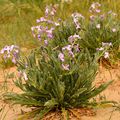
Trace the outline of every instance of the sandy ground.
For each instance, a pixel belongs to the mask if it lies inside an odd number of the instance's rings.
[[[99,70],[98,74],[96,78],[95,83],[96,85],[100,85],[102,83],[106,82],[110,80],[114,80],[114,82],[101,94],[104,95],[105,95],[107,100],[113,100],[119,102],[120,100],[120,66],[118,67],[113,69],[109,69],[109,70],[103,67],[100,67]],[[92,116],[82,116],[82,117],[78,119],[74,117],[70,120],[120,120],[120,111],[114,111],[114,108],[108,107],[104,107],[106,108],[101,108],[94,110],[96,111],[96,115]],[[0,101],[0,111],[4,106],[4,108],[0,113],[0,120],[17,120],[19,113],[20,115],[23,111],[24,110],[28,111],[29,109],[24,108],[19,105],[12,106],[3,102],[4,101]],[[14,86],[13,82],[12,81],[12,75],[14,71],[16,75],[16,68],[9,68],[11,69],[7,70],[3,73],[3,70],[0,70],[0,88],[1,88],[5,80],[5,78],[4,73],[9,75],[10,77],[7,81],[4,87],[5,89],[5,86],[8,86],[9,92],[10,90],[12,91],[19,92],[20,90]],[[56,119],[50,119],[53,120],[58,120],[60,119],[56,117]],[[0,93],[2,94],[2,88]],[[49,120],[49,119],[50,118],[46,119]]]

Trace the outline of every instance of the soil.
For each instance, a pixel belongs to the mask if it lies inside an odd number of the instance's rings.
[[[103,92],[102,93],[101,95],[105,95],[106,99],[109,100],[120,102],[120,66],[119,66],[115,68],[108,69],[104,67],[100,66],[95,82],[96,86],[98,86],[101,84],[110,80],[114,80],[112,84]],[[71,113],[70,111],[71,120],[120,120],[120,110],[114,110],[117,109],[110,106],[104,106],[104,108],[102,107],[95,108],[95,110],[77,109],[72,109]],[[19,105],[15,105],[13,106],[8,103],[4,102],[5,101],[0,101],[0,120],[17,120],[18,116],[21,114],[30,110],[29,108],[22,107]],[[6,90],[7,92],[7,90],[16,92],[20,92],[21,91],[17,88],[15,86],[12,79],[14,79],[14,75],[17,75],[16,68],[14,67],[8,70],[8,69],[3,72],[3,70],[0,70],[0,94],[1,94]],[[46,120],[59,120],[60,118],[59,112],[51,112],[43,119]],[[8,80],[7,78],[5,83],[5,79],[4,72],[7,76],[7,73],[9,77]],[[76,116],[75,114],[77,114],[77,118]],[[14,72],[14,74],[12,73]],[[75,112],[72,112],[73,111]]]

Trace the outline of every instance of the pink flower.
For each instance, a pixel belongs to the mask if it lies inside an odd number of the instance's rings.
[[[69,42],[72,43],[76,40],[74,39],[80,39],[80,36],[75,34],[76,35],[71,35],[68,39]]]
[[[71,45],[68,45],[62,48],[63,52],[65,50],[71,51],[72,47]]]
[[[102,5],[97,2],[95,3],[93,3],[90,7],[89,11],[92,13],[100,13],[102,11],[98,8]]]
[[[79,44],[78,44],[74,46],[75,48],[75,50],[76,52],[80,52]]]
[[[98,29],[100,29],[101,25],[100,27],[100,24],[97,24],[96,27]]]
[[[28,80],[27,74],[24,72],[23,71],[23,76],[25,80]]]
[[[46,16],[54,16],[56,12],[56,10],[53,6],[52,8],[52,5],[48,6],[46,6],[45,13]]]
[[[95,16],[93,15],[92,16],[91,14],[90,19],[92,22],[95,18]]]
[[[74,18],[79,19],[80,18],[85,19],[85,18],[82,14],[75,12],[77,13],[73,13],[72,16],[74,20]]]
[[[41,36],[40,35],[36,36],[39,38],[37,39],[41,41]]]
[[[69,55],[73,57],[74,59],[74,53],[71,51],[69,51]]]
[[[42,22],[46,22],[47,21],[44,17],[40,17],[42,18],[36,20],[37,23]]]
[[[48,44],[48,40],[44,40],[44,43],[47,47]]]
[[[80,29],[81,27],[79,26],[81,26],[79,22],[80,19],[85,19],[84,16],[83,16],[79,13],[73,13],[72,15],[74,23],[75,23],[76,29]]]
[[[107,52],[104,53],[104,58],[109,58],[109,53]]]
[[[117,31],[114,27],[112,30],[112,32],[116,32]]]
[[[105,18],[105,14],[101,14],[103,15],[100,15],[100,18],[103,20]]]
[[[96,13],[100,13],[101,11],[102,10],[96,9]]]
[[[104,49],[102,46],[101,48],[97,48],[96,50],[101,51],[105,50]]]
[[[12,62],[15,64],[16,64],[16,60],[13,56]]]
[[[22,76],[22,72],[20,71],[18,71],[18,77],[21,78]]]
[[[75,34],[75,35],[72,36],[75,38],[81,39],[80,38],[80,36]]]
[[[67,64],[63,65],[65,64],[62,64],[63,69],[65,70],[69,70],[69,65]]]
[[[111,41],[110,43],[106,43],[102,42],[102,45],[103,47],[112,46],[112,45]]]
[[[55,23],[54,22],[55,26],[60,26],[60,24],[56,22]]]
[[[59,53],[58,57],[63,63],[64,61],[64,54],[63,53]]]
[[[117,16],[116,12],[115,14],[112,10],[107,13],[110,14],[114,16]]]
[[[9,59],[15,64],[17,59],[19,58],[19,47],[14,45],[10,45],[12,46],[5,46],[0,52],[2,55],[3,53],[3,58],[6,62],[7,58]]]
[[[53,34],[49,33],[48,32],[47,36],[50,40],[51,39],[53,38]]]

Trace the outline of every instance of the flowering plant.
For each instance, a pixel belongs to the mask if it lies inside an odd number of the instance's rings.
[[[15,82],[16,86],[17,86],[22,90],[22,94],[16,93],[8,93],[5,95],[6,99],[11,100],[16,104],[26,105],[30,107],[34,107],[33,112],[27,113],[27,117],[34,117],[38,119],[42,118],[46,114],[51,110],[56,109],[62,110],[63,109],[69,110],[69,108],[81,107],[85,107],[94,105],[95,101],[92,101],[92,98],[102,92],[111,82],[106,83],[99,86],[100,87],[94,87],[93,82],[97,73],[97,61],[99,57],[99,54],[95,54],[93,59],[89,53],[88,49],[81,49],[80,43],[81,37],[78,30],[84,28],[84,25],[80,24],[79,21],[83,22],[84,17],[77,13],[73,14],[73,15],[74,24],[70,21],[61,23],[56,29],[52,32],[53,38],[48,38],[48,44],[43,44],[36,50],[32,51],[30,55],[26,59],[20,60],[17,64],[19,72],[18,78]],[[38,29],[42,27],[38,27],[37,34],[44,35]],[[44,37],[41,37],[40,42],[44,41]],[[46,21],[45,19],[42,20]]]
[[[105,50],[105,52],[103,56],[106,59],[108,59],[114,56],[117,56],[117,52],[114,52],[119,50],[120,40],[120,23],[118,19],[117,18],[117,14],[111,11],[107,12],[108,13],[103,13],[101,9],[100,10],[101,5],[98,3],[93,3],[90,8],[90,11],[91,15],[88,23],[86,24],[85,31],[82,35],[81,46],[89,49],[90,53],[94,54],[97,50],[98,51],[100,52]]]
[[[56,12],[56,8],[58,7],[54,6],[54,8],[51,4],[50,6],[46,6],[45,12],[45,16],[40,18],[41,19],[37,19],[36,22],[40,24],[39,25],[31,27],[32,32],[33,36],[37,38],[42,44],[47,45],[50,40],[53,39],[53,32],[56,26],[59,26],[58,20],[56,23],[54,17]]]
[[[93,86],[93,82],[95,78],[97,71],[97,64],[96,59],[93,60],[90,56],[88,52],[89,51],[81,51],[81,53],[71,58],[64,59],[64,57],[63,53],[59,53],[58,51],[53,51],[49,50],[52,48],[45,49],[47,48],[41,48],[40,51],[42,51],[41,56],[42,57],[38,57],[36,53],[32,52],[29,57],[25,60],[25,58],[23,61],[19,61],[18,68],[21,73],[22,73],[19,77],[15,82],[16,86],[18,86],[22,91],[22,93],[7,93],[7,95],[5,95],[6,99],[11,100],[16,104],[26,105],[30,107],[34,107],[34,108],[33,112],[27,113],[27,117],[29,118],[34,117],[38,119],[42,118],[43,116],[53,109],[58,109],[60,110],[65,108],[67,111],[69,108],[78,107],[84,107],[91,106],[93,105],[95,101],[91,101],[91,99],[107,88],[107,87],[111,82],[103,84],[98,87]],[[66,61],[66,64],[62,63]],[[69,46],[68,48],[64,48],[68,50]],[[25,116],[23,116],[27,119],[25,114]],[[27,63],[27,66],[24,65]]]
[[[1,49],[0,53],[2,57],[2,62],[3,60],[4,66],[5,64],[7,68],[8,64],[11,65],[15,65],[16,64],[18,59],[19,59],[19,55],[20,51],[18,46],[12,45],[10,46],[6,46],[2,49]]]

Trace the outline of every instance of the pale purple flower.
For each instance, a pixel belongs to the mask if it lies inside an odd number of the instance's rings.
[[[100,7],[102,5],[97,2],[95,4],[94,2],[91,6],[91,8],[95,9],[96,7]]]
[[[19,57],[19,47],[14,45],[10,45],[12,46],[5,46],[0,52],[2,55],[4,60],[7,61],[7,59],[12,59],[10,60],[14,63],[16,63],[16,61]]]
[[[110,41],[109,46],[112,46],[112,43]]]
[[[103,20],[105,18],[105,14],[101,14],[103,15],[100,15],[100,18]]]
[[[114,16],[117,16],[116,12],[115,14],[112,10],[107,13],[110,14]]]
[[[72,50],[72,46],[70,45],[68,45],[62,48],[63,52],[65,50],[71,51]]]
[[[10,51],[12,51],[13,50],[15,46],[13,45],[10,46]]]
[[[3,57],[5,61],[7,60],[7,56],[6,53]]]
[[[76,29],[80,29],[81,27],[80,23],[79,22],[80,19],[85,19],[84,16],[83,16],[79,13],[73,13],[72,15],[74,23],[75,23]]]
[[[114,29],[113,27],[112,32],[116,32],[117,31],[115,27]]]
[[[63,20],[60,18],[58,18],[58,21],[61,22]]]
[[[51,29],[47,30],[46,31],[48,38],[53,38],[53,32],[54,28],[52,27]]]
[[[55,23],[54,22],[55,26],[60,26],[60,24],[56,22]]]
[[[96,13],[100,13],[101,11],[102,10],[96,9]]]
[[[72,16],[74,20],[74,18],[79,19],[80,18],[85,19],[85,18],[82,14],[75,12],[77,13],[73,13]]]
[[[102,47],[98,48],[95,48],[97,49],[95,50],[102,51],[105,49]]]
[[[41,35],[38,34],[37,38],[38,36],[38,40],[42,41],[41,40]]]
[[[109,58],[109,53],[107,52],[104,53],[104,58]]]
[[[72,36],[75,38],[81,39],[80,38],[80,36],[76,34]]]
[[[19,51],[16,52],[15,50],[12,54],[13,54],[13,58],[16,59],[20,58],[19,57]]]
[[[80,29],[80,27],[81,29],[80,24],[76,24],[76,29]]]
[[[102,42],[102,45],[103,47],[112,46],[112,45],[111,41],[110,43],[106,43]]]
[[[16,64],[16,60],[13,56],[12,61],[15,65]]]
[[[81,37],[80,36],[75,34],[76,35],[71,35],[68,39],[69,42],[72,43],[76,40],[74,39],[80,39]]]
[[[97,24],[96,27],[98,29],[100,29],[101,25],[99,24]]]
[[[59,53],[58,57],[63,63],[64,61],[64,54],[63,53]]]
[[[102,11],[98,8],[102,5],[97,2],[95,3],[93,3],[90,7],[89,11],[92,13],[100,13]]]
[[[100,7],[102,5],[97,2],[95,4],[94,2],[91,6],[91,8],[95,9],[96,7]]]
[[[48,16],[54,16],[56,12],[56,10],[53,6],[52,8],[52,5],[48,6],[46,6],[45,11],[45,15]]]
[[[74,59],[74,53],[71,51],[69,51],[69,55],[73,57]]]
[[[44,17],[40,17],[42,18],[36,20],[37,23],[42,22],[46,22],[47,21]]]
[[[65,70],[69,70],[69,64],[64,64],[66,65],[62,64],[63,69]]]
[[[47,36],[50,40],[51,39],[53,38],[53,34],[49,33],[48,32]]]
[[[50,13],[53,17],[54,16],[56,11],[55,10],[54,8]]]
[[[74,46],[76,52],[80,52],[79,44],[78,44]]]
[[[69,42],[72,43],[73,43],[75,39],[74,38],[73,36],[70,36],[68,39]]]
[[[93,15],[91,15],[90,18],[91,21],[94,21],[95,20],[95,16]]]
[[[21,78],[23,75],[21,71],[18,71],[18,78]]]
[[[44,40],[44,43],[47,47],[48,44],[48,40]]]
[[[4,49],[3,48],[0,52],[2,55],[4,53]]]
[[[45,14],[47,17],[49,13],[49,9],[48,6],[46,6],[45,10]]]
[[[54,24],[54,22],[50,20],[47,20],[47,23],[52,24]]]
[[[27,74],[24,72],[23,71],[23,76],[25,80],[28,80]]]

